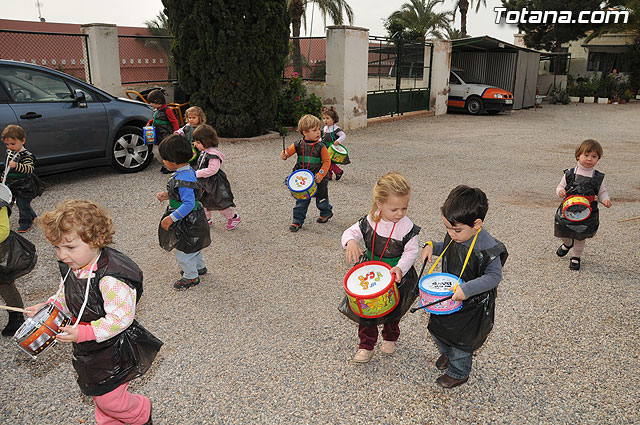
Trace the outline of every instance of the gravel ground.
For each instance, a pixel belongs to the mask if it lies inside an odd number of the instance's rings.
[[[282,183],[294,164],[280,160],[281,140],[221,145],[228,160],[224,167],[231,181],[242,222],[234,232],[225,231],[223,217],[215,215],[211,246],[203,252],[210,272],[197,287],[179,293],[170,286],[180,273],[174,256],[158,247],[156,230],[164,208],[154,198],[167,182],[157,163],[137,175],[120,175],[106,167],[46,177],[51,189],[32,203],[37,212],[45,211],[64,198],[89,198],[110,207],[116,221],[116,248],[131,256],[145,272],[145,293],[138,306],[137,319],[165,343],[151,371],[131,384],[132,390],[151,397],[155,424],[339,423],[506,424],[640,423],[639,338],[638,281],[640,220],[618,224],[617,220],[640,215],[639,146],[640,102],[627,105],[552,105],[495,116],[448,115],[378,124],[348,134],[347,144],[353,164],[345,167],[343,180],[330,182],[330,198],[336,216],[326,224],[316,224],[317,208],[310,206],[307,222],[296,235],[287,231],[294,202]],[[406,315],[396,354],[388,358],[377,351],[371,363],[361,366],[350,361],[357,347],[357,328],[335,308],[343,296],[342,279],[349,269],[340,246],[341,233],[369,210],[371,189],[379,176],[394,169],[403,172],[414,185],[408,217],[422,227],[421,242],[445,236],[438,210],[451,188],[461,183],[482,187],[491,201],[485,227],[506,245],[510,253],[499,292],[494,331],[475,357],[469,383],[447,391],[435,385],[437,351],[428,334],[426,312]],[[77,389],[68,345],[59,344],[34,363],[6,337],[0,342],[1,365],[0,414],[1,424],[65,424],[94,423],[92,401]],[[573,150],[584,138],[598,138],[605,150],[600,164],[614,207],[602,210],[599,234],[586,245],[580,272],[568,271],[568,259],[554,255],[559,242],[553,236],[553,214],[559,202],[554,191],[564,169],[575,165]],[[26,234],[36,244],[40,260],[35,270],[17,282],[28,306],[54,294],[59,280],[54,252],[39,229]],[[8,315],[0,311],[0,323],[3,327]],[[17,210],[11,224],[17,226]]]

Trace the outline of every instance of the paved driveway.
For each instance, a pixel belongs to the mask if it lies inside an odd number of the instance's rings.
[[[224,167],[231,181],[242,222],[234,232],[225,231],[222,216],[214,215],[213,244],[203,252],[210,271],[199,286],[179,293],[170,286],[180,273],[175,258],[158,247],[156,231],[163,209],[154,197],[167,183],[156,162],[131,180],[107,168],[46,177],[52,187],[32,204],[39,214],[65,198],[90,198],[111,208],[116,222],[116,248],[130,255],[145,272],[145,289],[136,318],[166,343],[149,373],[131,384],[131,389],[152,398],[155,424],[446,423],[639,423],[639,278],[640,220],[618,224],[617,220],[640,215],[639,139],[640,103],[626,105],[553,105],[496,116],[449,115],[379,124],[348,133],[347,143],[352,161],[340,182],[329,182],[329,195],[336,216],[326,224],[316,224],[317,210],[312,206],[306,223],[296,235],[288,232],[293,202],[282,182],[294,164],[280,160],[281,140],[221,145],[229,161]],[[389,358],[377,353],[368,365],[351,363],[357,344],[356,326],[335,309],[344,293],[341,280],[349,269],[340,246],[340,234],[369,210],[372,187],[379,176],[394,169],[405,173],[414,186],[408,216],[423,229],[419,241],[445,236],[438,210],[451,188],[462,183],[480,187],[488,194],[490,205],[485,227],[506,245],[510,254],[499,289],[494,331],[475,357],[470,382],[452,390],[441,390],[434,382],[440,373],[433,365],[438,353],[426,331],[427,313],[408,314],[402,322],[397,354]],[[75,381],[69,346],[59,344],[46,356],[33,363],[5,337],[0,343],[0,424],[63,424],[94,423],[92,401],[80,393]],[[573,150],[584,138],[598,138],[605,150],[597,169],[604,171],[614,207],[602,210],[599,234],[587,243],[580,272],[569,272],[568,259],[555,257],[558,241],[553,236],[553,215],[558,203],[554,190],[565,169],[575,165]],[[39,229],[26,234],[38,247],[39,263],[34,271],[17,282],[27,304],[39,302],[55,292],[59,279],[54,253]],[[7,313],[0,313],[2,327]]]

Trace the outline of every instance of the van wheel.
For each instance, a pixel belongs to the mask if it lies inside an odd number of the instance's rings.
[[[467,112],[472,115],[477,115],[482,112],[483,108],[481,100],[475,97],[468,100],[465,106]]]
[[[144,144],[142,129],[134,126],[124,126],[117,134],[112,146],[112,163],[114,168],[119,171],[125,173],[131,173],[140,171],[146,168],[151,161],[153,156],[150,147]]]

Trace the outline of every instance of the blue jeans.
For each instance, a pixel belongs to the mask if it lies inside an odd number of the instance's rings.
[[[187,279],[194,279],[198,277],[198,269],[201,269],[205,267],[205,263],[201,251],[199,251],[192,253],[186,253],[176,249],[176,253],[175,253],[178,263],[183,271],[183,277]]]
[[[328,179],[325,177],[318,185],[315,197],[316,205],[322,217],[329,217],[332,213],[332,207],[329,202],[328,193]],[[296,199],[296,203],[293,209],[293,223],[302,225],[305,221],[308,208],[311,202],[311,199],[302,200]]]
[[[28,198],[19,196],[16,196],[16,203],[18,207],[19,211],[19,230],[26,230],[32,226],[34,220],[37,216],[31,205],[32,198]]]
[[[431,334],[441,354],[448,358],[450,364],[445,373],[451,377],[457,379],[464,379],[468,377],[472,368],[472,353],[460,350],[454,347],[449,346],[432,334]]]

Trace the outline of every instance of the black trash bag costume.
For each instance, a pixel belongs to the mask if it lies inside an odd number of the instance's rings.
[[[203,206],[209,210],[223,210],[230,207],[235,207],[233,194],[227,177],[223,170],[219,169],[215,175],[205,178],[198,178],[198,182],[203,191],[200,201]],[[216,155],[210,154],[202,150],[198,164],[198,169],[207,168],[208,164],[211,159],[218,159],[222,164],[222,160]]]
[[[197,252],[211,244],[210,230],[203,207],[198,203],[201,197],[202,191],[198,183],[181,180],[172,177],[167,184],[167,188],[170,203],[161,219],[163,219],[168,216],[181,206],[181,202],[178,187],[185,187],[194,189],[196,202],[196,207],[185,217],[178,221],[171,224],[168,231],[163,229],[159,223],[158,232],[160,246],[167,251],[173,250],[174,248],[186,253],[190,253]]]
[[[46,185],[38,176],[33,173],[26,173],[28,174],[19,173],[10,170],[7,174],[6,184],[11,191],[14,197],[18,196],[31,199],[42,195]],[[27,150],[23,150],[11,158],[11,160],[17,163],[21,163],[26,157],[31,157],[35,165],[36,158],[32,153]]]
[[[78,375],[77,382],[82,392],[90,396],[97,396],[106,394],[124,383],[141,376],[149,369],[163,343],[135,320],[128,328],[119,334],[103,342],[89,341],[73,344],[73,365]],[[86,323],[97,320],[105,316],[104,303],[99,286],[100,280],[106,276],[111,276],[124,282],[131,288],[136,290],[137,297],[136,302],[140,301],[143,291],[143,273],[134,262],[122,253],[106,246],[101,252],[97,265],[95,276],[91,278],[87,305],[79,321]],[[67,276],[64,282],[66,305],[75,319],[83,305],[87,279],[78,279],[73,272],[69,272],[69,265],[59,261],[61,276]]]
[[[554,223],[554,236],[562,238],[569,238],[577,240],[582,240],[593,237],[597,232],[599,225],[599,215],[598,202],[595,198],[598,194],[605,175],[595,169],[592,178],[575,174],[575,168],[564,170],[566,182],[565,190],[566,192],[566,198],[573,195],[579,195],[587,197],[593,196],[594,200],[590,202],[591,210],[590,216],[584,220],[580,221],[570,221],[563,216],[561,203],[556,212]]]
[[[336,133],[339,131],[343,131],[339,127],[335,126],[334,131],[330,132],[323,132],[321,141],[326,145],[327,149],[334,144],[334,143],[338,138]],[[351,163],[348,153],[343,162],[339,163],[332,160],[332,163],[340,165],[347,165]]]
[[[0,284],[5,283],[9,283],[33,270],[37,262],[37,255],[35,246],[25,238],[14,231],[10,231],[8,236],[0,245]],[[4,200],[0,200],[0,208],[7,207],[8,215],[11,216],[11,209],[8,203]]]
[[[412,265],[410,270],[405,274],[397,285],[399,296],[399,303],[391,312],[386,315],[376,318],[363,318],[355,314],[350,307],[348,298],[346,295],[338,306],[338,310],[350,319],[359,324],[366,326],[375,326],[399,321],[409,309],[419,294],[417,273]],[[378,260],[387,263],[392,267],[396,266],[404,250],[404,246],[415,236],[421,231],[420,227],[414,225],[412,229],[404,236],[402,241],[391,238],[383,255],[383,250],[389,239],[376,235],[375,251],[373,257],[374,261]],[[364,254],[360,262],[371,260],[371,255],[370,248],[372,245],[374,234],[374,230],[369,223],[366,216],[359,220],[360,229],[363,235],[363,239],[367,250]]]
[[[438,338],[447,344],[466,352],[472,352],[481,347],[486,340],[494,325],[495,301],[497,294],[497,287],[488,291],[475,295],[463,301],[463,307],[458,311],[448,315],[438,315],[430,314],[428,330]],[[496,239],[496,245],[486,250],[473,250],[461,280],[465,283],[482,275],[489,264],[499,256],[502,266],[506,261],[508,254],[506,247]],[[460,276],[469,248],[460,243],[453,242],[446,251],[442,259],[442,272]],[[448,245],[451,239],[447,233],[444,242],[444,247]]]

